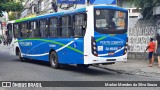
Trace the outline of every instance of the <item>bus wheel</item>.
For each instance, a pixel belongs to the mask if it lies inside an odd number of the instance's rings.
[[[77,67],[82,68],[87,68],[91,65],[80,64],[77,64]]]
[[[49,59],[51,67],[56,69],[60,68],[60,64],[58,62],[58,57],[55,51],[52,51],[49,56]]]
[[[19,51],[18,53],[19,59],[22,63],[24,60],[25,59],[21,56],[21,52]]]

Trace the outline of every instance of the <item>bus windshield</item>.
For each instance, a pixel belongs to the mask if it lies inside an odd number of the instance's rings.
[[[127,19],[128,15],[127,17],[127,12],[112,10],[106,10],[96,9],[95,12],[95,28],[97,32],[102,33],[125,33],[127,30]]]

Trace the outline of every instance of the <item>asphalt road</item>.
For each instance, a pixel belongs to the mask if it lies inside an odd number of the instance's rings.
[[[0,81],[160,81],[158,78],[150,77],[138,76],[134,75],[120,74],[116,72],[92,66],[88,68],[90,69],[80,69],[73,65],[65,66],[60,69],[52,69],[49,64],[50,63],[45,62],[41,62],[34,60],[29,60],[24,62],[20,62],[18,59],[18,57],[9,55],[7,49],[4,48],[0,46]],[[58,88],[57,87],[53,90],[59,90],[63,89],[72,90],[76,89],[79,90],[87,90],[94,89],[98,90],[100,89],[104,90],[106,88],[90,87],[85,88],[79,87],[79,88],[67,87],[69,88],[64,87]],[[116,87],[117,89],[122,90],[126,90],[130,89],[131,90],[141,89],[143,88],[129,88],[127,89],[121,86],[120,88]],[[158,88],[147,88],[147,87],[143,89],[149,90],[158,90]],[[39,88],[39,90],[45,90],[47,89],[52,90],[54,89],[52,88]],[[13,89],[7,88],[0,88],[0,90],[13,90]],[[115,90],[115,87],[112,87],[107,89],[114,90]],[[15,90],[21,90],[21,88],[14,88],[14,89]],[[31,90],[38,89],[36,88],[32,88]],[[22,89],[26,89],[28,90],[28,88],[24,88]]]

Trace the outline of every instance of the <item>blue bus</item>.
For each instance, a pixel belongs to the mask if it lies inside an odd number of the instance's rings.
[[[123,8],[115,6],[101,5],[97,5],[95,6],[89,6],[85,8],[82,8],[74,10],[54,13],[34,17],[18,19],[19,20],[9,21],[7,25],[8,33],[8,41],[9,51],[11,54],[19,56],[19,60],[22,61],[29,59],[46,61],[50,63],[52,68],[58,68],[64,64],[75,64],[81,67],[87,67],[94,64],[113,64],[118,61],[127,61],[127,45],[128,15],[128,11]]]

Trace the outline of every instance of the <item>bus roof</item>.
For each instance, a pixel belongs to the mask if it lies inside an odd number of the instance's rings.
[[[77,9],[68,11],[58,12],[59,13],[54,13],[43,15],[37,16],[35,17],[23,18],[15,20],[16,23],[20,22],[24,22],[29,20],[33,20],[42,19],[49,18],[55,16],[59,16],[69,14],[75,13],[86,12],[86,8],[80,8],[82,9]]]
[[[93,7],[95,8],[93,9],[111,9],[118,10],[122,11],[127,12],[128,10],[121,7],[120,7],[113,5],[106,5],[108,6],[104,5],[98,5]]]
[[[44,15],[37,16],[33,17],[23,18],[15,20],[16,23],[21,22],[30,21],[34,20],[41,19],[49,18],[55,16],[56,17],[57,16],[61,16],[62,15],[75,13],[86,12],[86,8],[80,8],[82,9],[78,9],[66,11],[54,13],[52,13]],[[104,8],[109,9],[119,10],[122,11],[127,12],[127,9],[126,9],[119,7],[111,5],[97,5],[93,6],[90,7],[94,7],[96,9],[101,9],[103,8],[106,9]]]

